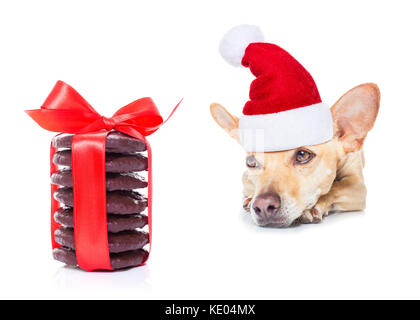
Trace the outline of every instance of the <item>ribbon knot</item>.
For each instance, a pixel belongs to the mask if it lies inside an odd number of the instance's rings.
[[[116,123],[112,118],[108,118],[104,116],[103,115],[102,119],[104,126],[107,131],[111,131],[112,130],[116,127]]]

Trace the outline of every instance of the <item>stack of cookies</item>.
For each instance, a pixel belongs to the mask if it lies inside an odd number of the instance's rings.
[[[148,218],[145,212],[148,204],[147,199],[144,195],[147,191],[147,181],[142,174],[148,169],[148,158],[142,154],[147,150],[146,144],[142,141],[118,132],[111,132],[106,138],[106,152],[105,156],[107,224],[110,259],[112,269],[120,269],[140,265],[146,260],[148,253],[143,247],[149,243],[149,233],[140,229],[147,229]],[[53,146],[58,150],[53,157],[53,162],[61,168],[51,176],[52,183],[61,186],[54,194],[54,198],[63,205],[54,215],[54,220],[62,226],[55,231],[55,241],[62,246],[53,251],[54,258],[69,265],[77,266],[74,238],[73,199],[73,184],[71,167],[72,161],[72,153],[71,148],[73,135],[59,135],[53,139]]]

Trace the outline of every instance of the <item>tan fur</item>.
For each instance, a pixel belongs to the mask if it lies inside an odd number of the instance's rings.
[[[331,109],[333,117],[335,134],[332,140],[319,145],[302,147],[317,155],[310,162],[304,165],[295,164],[293,160],[296,149],[287,151],[263,153],[252,153],[261,165],[260,169],[247,169],[243,176],[243,182],[244,208],[250,210],[254,221],[260,225],[265,225],[251,209],[254,199],[259,195],[269,192],[279,194],[281,201],[281,208],[275,226],[290,226],[296,219],[304,223],[319,222],[331,211],[348,211],[361,210],[365,209],[366,190],[362,172],[364,161],[362,148],[363,142],[368,132],[373,126],[378,112],[380,96],[378,87],[374,84],[368,83],[354,88],[343,95]],[[225,108],[218,104],[211,104],[211,112],[216,122],[235,139],[239,142],[238,131],[238,118],[229,114]]]

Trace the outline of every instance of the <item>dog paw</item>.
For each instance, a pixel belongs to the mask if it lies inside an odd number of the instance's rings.
[[[312,223],[313,221],[313,217],[311,213],[310,214],[310,210],[305,210],[302,214],[299,219],[300,222],[305,224]]]
[[[313,218],[313,222],[316,223],[320,223],[322,220],[323,216],[324,216],[322,212],[315,207],[309,210]]]
[[[248,212],[250,211],[250,206],[252,199],[253,198],[245,198],[243,202],[243,209]]]
[[[314,208],[305,210],[302,214],[299,220],[301,223],[319,223],[321,222],[323,217],[329,214],[327,213],[329,212],[322,212],[318,209],[315,206]]]

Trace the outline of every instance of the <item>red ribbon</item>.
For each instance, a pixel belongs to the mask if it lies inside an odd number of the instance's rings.
[[[113,130],[122,132],[145,142],[147,146],[148,156],[148,220],[150,245],[152,234],[152,179],[151,150],[148,141],[144,138],[156,131],[164,122],[157,108],[151,98],[144,98],[137,100],[118,110],[110,119],[98,114],[83,97],[70,86],[59,80],[40,109],[29,110],[25,112],[44,129],[55,132],[74,134],[72,146],[73,202],[76,257],[80,268],[90,271],[98,269],[111,270],[109,254],[106,212],[105,150],[106,135]],[[53,197],[53,193],[58,189],[57,185],[51,185],[51,233],[53,248],[59,247],[54,238],[54,232],[60,225],[55,222],[53,215],[60,205]],[[52,159],[55,149],[51,146],[50,158],[51,174],[58,170]],[[165,122],[170,118],[181,102],[179,102]]]

